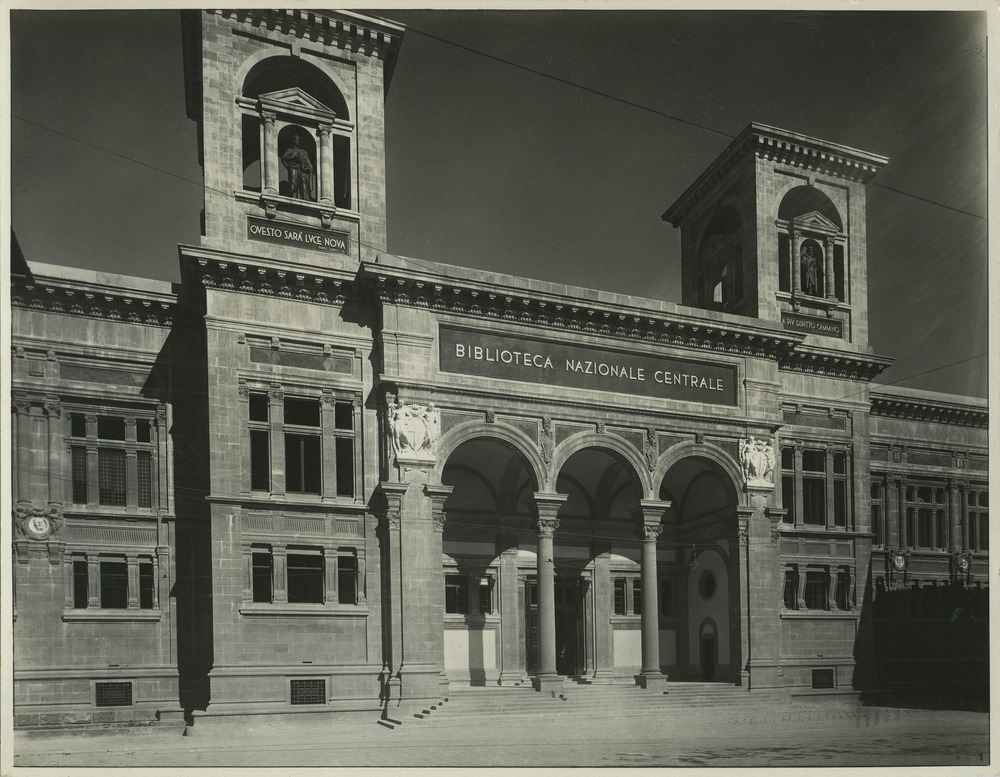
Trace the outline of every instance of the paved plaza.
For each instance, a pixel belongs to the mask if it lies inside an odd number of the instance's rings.
[[[487,715],[449,720],[410,720],[392,730],[373,723],[323,725],[263,724],[224,734],[204,732],[184,737],[180,728],[105,732],[15,732],[14,767],[95,767],[385,767],[402,766],[425,767],[651,767],[974,766],[976,775],[998,773],[990,764],[988,715],[974,712],[846,707],[837,709],[777,707],[771,711],[733,712],[716,709],[668,710],[604,718],[596,710],[589,718],[561,715],[556,702],[551,715],[527,715],[522,722],[505,717],[501,726]]]

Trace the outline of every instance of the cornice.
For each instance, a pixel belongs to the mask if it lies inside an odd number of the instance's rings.
[[[17,308],[52,313],[81,316],[127,323],[165,327],[172,326],[177,308],[177,299],[175,295],[57,279],[36,276],[32,281],[15,277],[11,290],[11,306]]]
[[[787,355],[802,341],[803,336],[748,324],[707,319],[698,319],[635,307],[593,302],[584,298],[568,298],[521,289],[506,289],[499,286],[465,282],[450,282],[442,276],[433,276],[375,264],[362,267],[383,304],[429,309],[442,312],[528,325],[558,332],[575,332],[630,341],[698,349],[761,358],[775,358]]]
[[[278,261],[181,246],[182,276],[185,287],[192,285],[212,289],[216,289],[339,306],[343,304],[353,285],[353,274],[336,270],[320,271]]]
[[[778,361],[779,370],[789,372],[801,372],[812,373],[858,381],[870,381],[892,364],[894,359],[873,354],[864,354],[801,345],[792,352],[784,355]]]
[[[870,397],[872,415],[876,416],[909,420],[933,422],[959,426],[987,429],[989,425],[989,414],[987,408],[952,402],[872,393]]]
[[[678,227],[693,206],[700,201],[702,193],[709,188],[752,152],[758,158],[776,161],[806,170],[854,182],[867,183],[889,161],[886,157],[803,135],[752,122],[722,152],[709,166],[682,194],[664,214],[662,219]]]

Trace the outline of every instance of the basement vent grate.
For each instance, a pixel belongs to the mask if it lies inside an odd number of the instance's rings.
[[[812,689],[834,689],[834,671],[831,667],[827,669],[816,669],[812,670]]]
[[[97,707],[112,707],[133,706],[132,687],[132,682],[99,682],[95,684],[95,702]]]
[[[321,679],[299,679],[301,680],[290,680],[291,702],[292,705],[300,705],[321,704],[325,703],[325,680]]]

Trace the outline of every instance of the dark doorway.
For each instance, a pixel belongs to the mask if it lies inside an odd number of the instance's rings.
[[[568,676],[579,675],[583,670],[583,653],[582,587],[578,581],[557,580],[554,587],[555,613],[556,670],[559,675]],[[529,579],[525,583],[526,649],[526,671],[529,675],[537,672],[539,667],[539,614],[537,580]]]
[[[700,662],[703,682],[713,682],[714,678],[716,663],[716,639],[714,635],[708,636],[703,635],[701,638],[700,649]]]
[[[525,582],[525,602],[526,668],[526,674],[531,675],[537,673],[539,665],[539,614],[537,581],[533,577]]]

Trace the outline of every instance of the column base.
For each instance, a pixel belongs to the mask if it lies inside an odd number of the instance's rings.
[[[651,673],[642,673],[636,676],[636,684],[643,689],[658,691],[665,691],[668,677],[660,672]]]
[[[547,694],[551,693],[554,696],[562,693],[564,677],[556,674],[550,675],[538,675],[532,679],[532,687],[537,691],[543,694]]]

